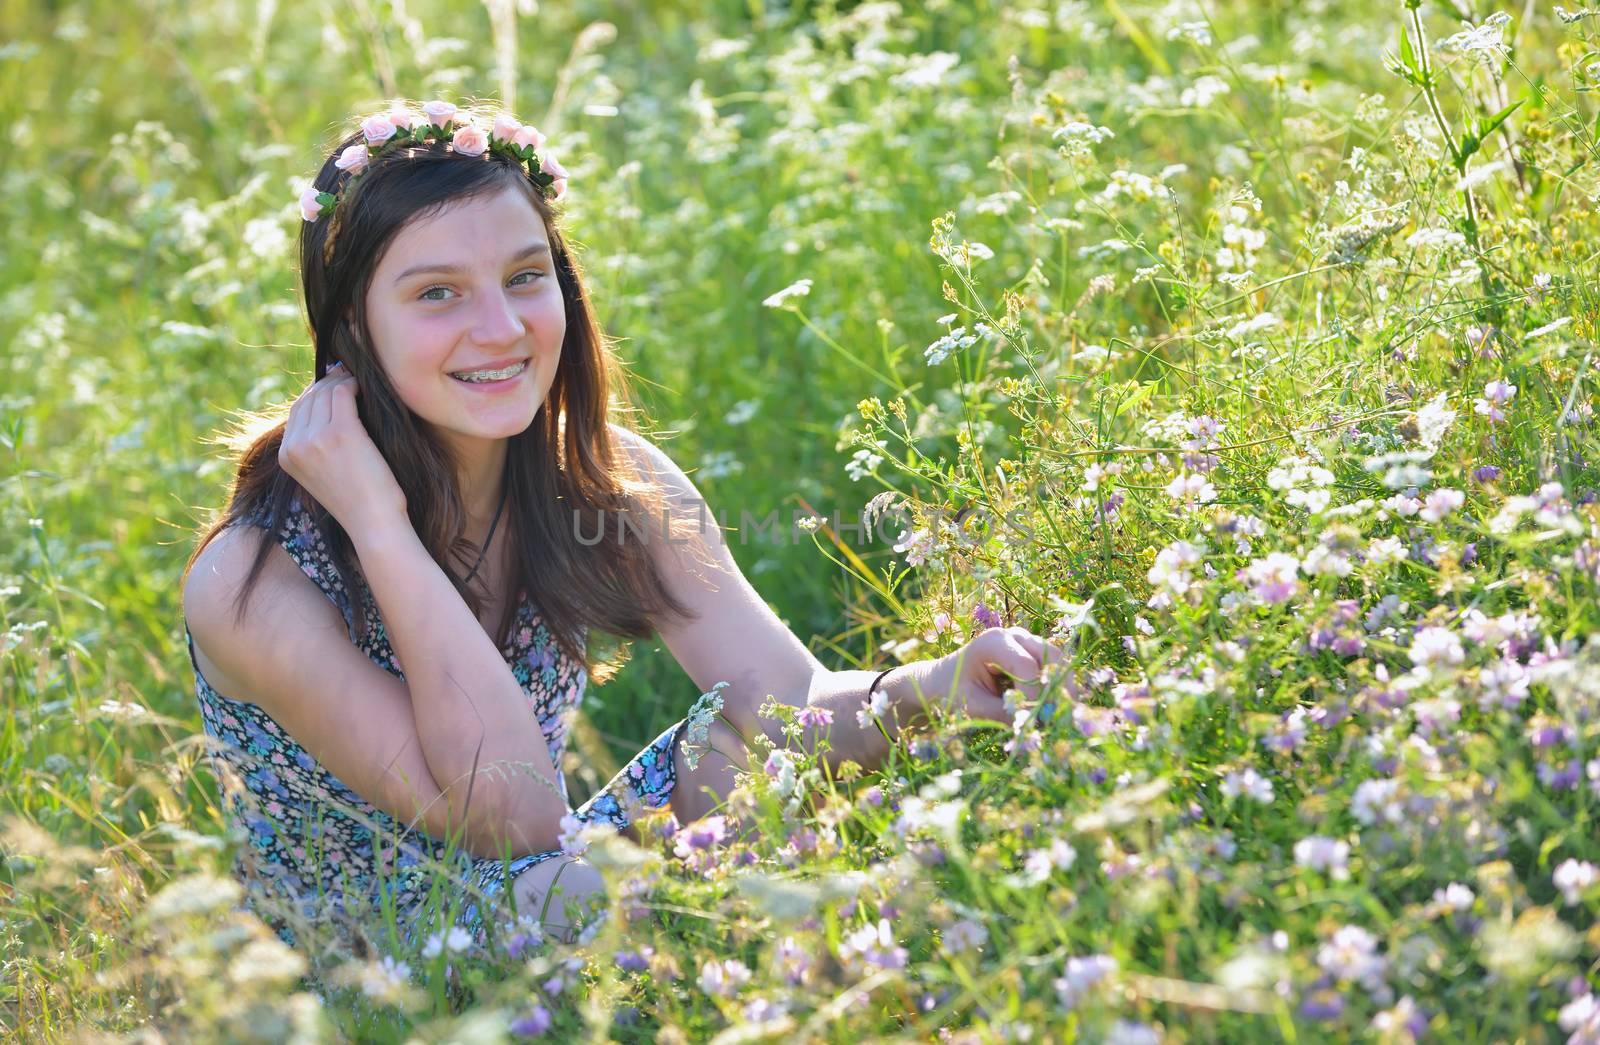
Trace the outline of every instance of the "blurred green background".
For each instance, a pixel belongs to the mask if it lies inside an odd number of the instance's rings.
[[[391,97],[508,99],[514,112],[546,131],[574,178],[566,209],[603,327],[615,340],[661,443],[729,520],[814,509],[850,519],[883,484],[849,477],[839,433],[862,396],[918,386],[919,348],[939,334],[938,264],[920,232],[947,206],[974,199],[1000,127],[987,100],[1004,99],[1007,54],[1044,59],[1045,34],[983,4],[788,8],[756,4],[158,3],[50,5],[4,0],[0,72],[7,142],[0,207],[7,247],[0,259],[0,440],[0,581],[15,588],[0,605],[8,626],[30,626],[44,608],[19,595],[23,577],[48,577],[53,623],[16,636],[70,655],[38,660],[40,678],[7,678],[16,731],[7,759],[33,767],[55,752],[113,781],[115,751],[64,726],[78,711],[37,695],[72,691],[90,710],[106,699],[139,704],[180,724],[197,724],[176,583],[198,525],[223,502],[231,473],[223,452],[205,441],[239,411],[291,399],[310,379],[311,354],[295,275],[293,197],[351,114]],[[776,610],[830,667],[879,664],[877,614],[810,538],[786,526],[731,538],[739,563]],[[619,763],[682,714],[698,693],[663,649],[637,642],[632,660],[610,684],[590,690],[589,718]],[[806,323],[760,302],[800,277],[814,280]],[[599,784],[606,766],[573,767],[575,795]],[[869,564],[887,554],[886,543],[845,537]]]

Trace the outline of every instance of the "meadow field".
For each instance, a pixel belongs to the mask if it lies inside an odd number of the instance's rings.
[[[0,223],[0,1029],[21,1040],[234,1041],[1600,1042],[1600,442],[1596,441],[1600,9],[1463,0],[1069,0],[844,4],[227,0],[0,0]],[[990,625],[1023,625],[1066,646],[1073,660],[1009,727],[948,716],[873,772],[828,772],[798,747],[758,751],[728,810],[693,825],[650,819],[647,844],[585,836],[608,883],[609,911],[570,946],[512,924],[475,947],[445,932],[408,951],[317,933],[290,949],[240,905],[229,864],[238,845],[203,745],[177,583],[199,528],[224,502],[232,465],[216,438],[238,416],[297,396],[313,366],[293,259],[295,199],[352,111],[430,97],[495,99],[548,133],[572,175],[564,219],[652,434],[728,520],[780,518],[728,534],[750,580],[830,668],[873,668],[945,654]],[[701,695],[659,643],[635,642],[617,676],[588,690],[565,769],[576,801]]]

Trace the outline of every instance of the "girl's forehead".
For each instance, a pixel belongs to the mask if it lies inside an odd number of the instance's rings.
[[[518,245],[529,239],[546,239],[548,231],[541,215],[523,191],[510,186],[493,193],[451,202],[437,210],[410,220],[396,234],[385,262],[420,251],[452,250],[475,258],[482,254],[495,255],[494,244],[502,242]]]

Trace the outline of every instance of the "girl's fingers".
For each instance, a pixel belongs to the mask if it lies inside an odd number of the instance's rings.
[[[1022,629],[1012,629],[1017,639],[1041,665],[1065,665],[1069,659],[1065,649],[1048,641],[1042,637]]]
[[[332,422],[335,416],[334,402],[336,390],[340,385],[354,380],[346,376],[340,370],[339,375],[329,377],[318,383],[318,415],[321,421],[325,425]]]

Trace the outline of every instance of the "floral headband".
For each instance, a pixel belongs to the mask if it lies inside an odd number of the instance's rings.
[[[307,187],[299,196],[300,213],[306,222],[316,222],[324,211],[332,211],[359,175],[366,170],[372,158],[397,145],[435,140],[448,141],[453,151],[466,156],[482,156],[494,151],[528,165],[529,176],[549,201],[564,195],[568,173],[550,153],[539,153],[547,138],[533,126],[521,123],[506,113],[497,114],[489,131],[452,103],[436,100],[423,105],[424,120],[400,104],[385,113],[371,116],[360,123],[365,142],[353,144],[343,150],[334,165],[350,174],[337,194]],[[331,253],[333,229],[326,247]]]

